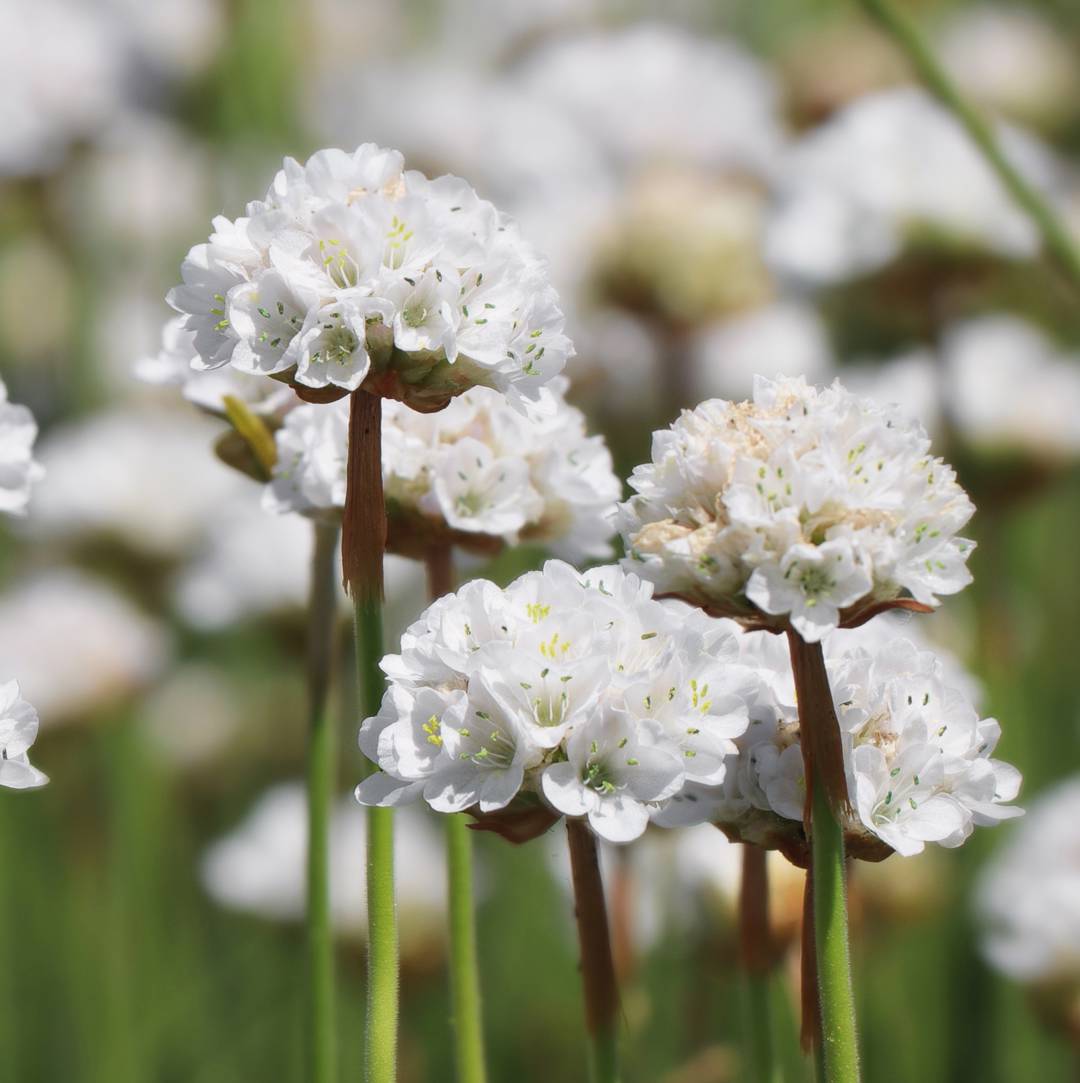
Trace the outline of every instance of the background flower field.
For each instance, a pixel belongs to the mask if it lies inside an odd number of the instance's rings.
[[[918,88],[905,60],[853,4],[678,0],[660,16],[640,3],[471,0],[154,0],[0,0],[0,370],[12,401],[30,406],[42,427],[36,453],[45,468],[26,519],[0,521],[0,682],[15,675],[42,718],[34,760],[52,782],[33,796],[0,791],[0,1080],[16,1083],[196,1083],[302,1079],[304,620],[311,533],[298,518],[264,511],[259,487],[213,457],[221,426],[183,400],[157,358],[179,262],[216,213],[238,214],[248,193],[263,190],[283,157],[372,140],[402,149],[410,167],[459,174],[518,219],[522,232],[549,261],[575,347],[566,397],[607,440],[620,479],[649,457],[651,432],[706,397],[748,398],[753,373],[804,375],[902,405],[923,422],[975,501],[973,585],[940,613],[908,620],[974,674],[970,697],[1005,725],[998,754],[1022,771],[1025,808],[1080,772],[1080,704],[1074,675],[1080,517],[1080,340],[1075,291],[1039,252],[1038,237],[948,115]],[[853,942],[866,1079],[879,1083],[1073,1079],[1080,1020],[1080,844],[1062,828],[1045,862],[986,873],[1034,817],[972,836],[964,848],[857,866],[852,878]],[[702,826],[604,854],[623,995],[626,1079],[640,1083],[716,1083],[741,1078],[736,929],[737,849]],[[478,833],[479,931],[490,1076],[493,1081],[580,1078],[582,1023],[565,842],[558,830],[520,848]],[[999,121],[1006,153],[1080,240],[1080,14],[1065,2],[1006,7],[922,1],[912,11],[961,87]],[[441,835],[434,815],[422,804],[401,814],[398,845],[403,974],[401,1079],[451,1079]],[[361,773],[344,596],[337,683],[340,801],[331,841],[340,973],[339,1038],[343,1078],[359,1078],[364,1010],[363,810],[349,796]],[[1034,995],[987,962],[987,932],[1025,887],[1034,939],[1054,916],[1049,968],[1030,944],[989,953],[1025,982],[1054,970],[1053,990]],[[771,991],[786,1080],[810,1077],[798,1051],[795,952]],[[421,565],[388,559],[388,647],[425,604]],[[550,554],[535,543],[464,561],[460,572],[506,583]],[[798,872],[774,872],[774,925],[794,943],[802,897]],[[1037,891],[1055,873],[1051,906]]]

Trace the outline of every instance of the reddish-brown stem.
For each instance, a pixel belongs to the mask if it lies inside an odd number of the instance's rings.
[[[349,443],[346,498],[342,526],[342,569],[345,588],[357,602],[381,603],[383,596],[383,561],[387,532],[382,473],[381,421],[382,415],[381,399],[361,389],[354,392],[350,399]]]
[[[767,871],[767,851],[753,844],[743,844],[742,863],[738,913],[740,962],[745,972],[752,975],[765,975],[772,969],[775,956],[769,920],[769,889]]]
[[[429,600],[434,601],[454,591],[454,576],[451,545],[440,545],[436,544],[425,549],[425,563]]]
[[[618,1006],[618,997],[607,912],[595,838],[585,822],[578,819],[566,819],[575,902],[575,911],[579,940],[587,1030],[594,1041],[614,1044]]]

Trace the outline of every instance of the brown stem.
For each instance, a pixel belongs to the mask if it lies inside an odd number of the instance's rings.
[[[821,642],[808,643],[792,628],[787,633],[795,686],[807,792],[806,810],[810,808],[809,795],[813,779],[821,780],[831,807],[841,823],[852,814],[845,769],[841,733],[826,669]],[[803,817],[809,827],[808,817]]]
[[[613,1035],[618,1009],[618,995],[605,899],[595,838],[583,820],[567,819],[566,823],[570,854],[584,991],[586,1026],[593,1038]]]
[[[740,961],[745,973],[761,976],[768,973],[772,968],[775,957],[769,918],[769,889],[767,869],[767,852],[760,847],[752,844],[742,844],[742,866],[738,910],[740,941]]]
[[[454,591],[454,572],[451,546],[435,544],[427,548],[424,555],[429,599],[434,601]]]
[[[387,525],[382,478],[381,399],[361,389],[354,392],[350,399],[349,443],[346,498],[342,526],[342,569],[345,588],[357,602],[381,603],[383,599],[383,555],[386,543]]]

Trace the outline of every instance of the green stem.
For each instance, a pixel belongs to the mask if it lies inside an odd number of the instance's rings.
[[[307,764],[307,792],[309,816],[307,878],[308,999],[308,1041],[309,1077],[312,1083],[333,1083],[337,1076],[336,1057],[334,942],[330,906],[329,833],[335,784],[334,725],[328,705],[337,614],[336,557],[338,527],[316,522],[310,586],[307,651],[310,722]]]
[[[740,960],[743,972],[743,993],[745,1052],[746,1061],[744,1078],[755,1083],[776,1083],[779,1077],[778,1066],[773,1057],[774,1041],[771,1024],[771,977],[773,954],[769,924],[769,902],[766,851],[757,846],[744,843],[743,848],[739,903]]]
[[[394,843],[393,812],[388,808],[367,808],[368,983],[365,1058],[365,1080],[369,1083],[393,1083],[396,1078],[396,1059],[398,1024],[398,940],[394,886]],[[381,600],[377,597],[354,594],[357,657],[362,714],[366,718],[378,713],[384,681],[378,665],[382,655],[382,623]]]
[[[1041,233],[1045,246],[1075,287],[1080,288],[1080,251],[1052,207],[1013,165],[1005,155],[991,126],[968,102],[935,57],[914,21],[889,0],[860,0],[863,7],[883,28],[906,55],[929,90],[956,116],[1013,199],[1031,218]]]
[[[855,1007],[850,968],[845,885],[844,831],[834,815],[821,781],[815,777],[812,787],[813,793],[811,874],[813,878],[814,930],[820,999],[822,1055],[827,1083],[858,1083],[859,1065],[855,1018]]]
[[[465,815],[459,813],[446,816],[450,937],[451,992],[455,1043],[455,1058],[458,1083],[484,1083],[486,1078],[474,903],[473,898],[472,842]]]
[[[472,842],[466,815],[451,814],[446,817],[446,838],[449,914],[450,974],[457,1083],[485,1083],[486,1079],[473,881]],[[437,545],[429,549],[425,558],[429,596],[433,601],[451,592],[454,586],[452,551],[448,545]]]
[[[617,1030],[618,996],[604,893],[595,837],[583,820],[567,819],[566,824],[569,844],[584,993],[586,1024],[589,1042],[589,1077],[592,1083],[618,1083]]]

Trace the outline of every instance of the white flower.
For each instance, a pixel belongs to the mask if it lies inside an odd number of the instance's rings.
[[[14,679],[4,683],[0,681],[0,786],[15,789],[28,789],[41,787],[47,783],[47,777],[29,763],[27,752],[36,739],[39,722],[37,713],[31,705],[21,698],[19,685]]]
[[[983,927],[983,952],[994,967],[1018,981],[1035,985],[1065,983],[1074,988],[1080,977],[1080,857],[1076,845],[1076,826],[1080,812],[1080,780],[1073,776],[1037,797],[1025,818],[985,869],[976,887],[975,906]]]
[[[0,378],[0,513],[24,515],[29,501],[31,486],[43,476],[43,468],[33,459],[33,447],[38,431],[34,417],[28,408],[8,402],[6,386]]]
[[[560,377],[539,393],[539,410],[527,418],[512,408],[501,394],[482,387],[465,392],[439,413],[424,415],[395,402],[383,402],[383,474],[390,509],[409,518],[421,549],[425,529],[458,531],[460,543],[468,545],[467,535],[480,535],[512,543],[521,540],[546,544],[559,556],[575,561],[610,556],[611,514],[621,489],[602,438],[586,436],[584,416],[564,400],[564,381]],[[348,409],[344,403],[325,406],[302,406],[291,411],[276,434],[278,461],[263,501],[270,510],[320,517],[336,516],[344,505],[348,434]]]
[[[709,400],[654,435],[652,462],[636,467],[629,482],[638,494],[620,506],[620,527],[629,554],[624,563],[665,591],[753,623],[767,622],[763,615],[786,616],[806,640],[815,641],[844,621],[848,610],[910,597],[921,605],[936,605],[938,593],[955,593],[971,580],[964,564],[974,545],[956,536],[975,510],[949,467],[929,454],[929,442],[920,425],[847,392],[838,382],[820,391],[800,379],[779,378],[774,381],[757,378],[751,403]]]
[[[768,232],[766,249],[773,269],[798,279],[827,283],[877,269],[900,254],[909,235],[926,228],[981,249],[1013,259],[1035,256],[1038,246],[1036,230],[1027,215],[1020,211],[955,118],[924,92],[908,87],[867,95],[853,103],[792,145],[778,174],[782,184],[776,212]],[[1051,196],[1062,187],[1059,167],[1044,147],[1023,132],[1001,125],[999,133],[1006,155],[1031,183]]]
[[[0,597],[0,658],[19,676],[20,686],[40,712],[47,727],[96,717],[104,710],[126,701],[158,677],[170,657],[170,641],[167,632],[104,582],[63,567],[29,577]]]
[[[306,905],[307,800],[300,782],[276,785],[262,795],[238,827],[208,848],[201,862],[201,880],[208,894],[218,905],[274,921],[303,921]],[[445,912],[445,851],[435,826],[418,810],[406,810],[396,821],[397,890],[405,947],[419,945],[430,952],[431,938],[442,928]],[[334,807],[330,827],[330,909],[335,929],[344,935],[361,939],[367,932],[364,860],[366,837],[364,813],[346,798]]]
[[[849,789],[857,818],[848,829],[874,836],[902,855],[919,854],[927,842],[958,847],[975,827],[1020,815],[1020,810],[1006,804],[1018,794],[1021,776],[1013,767],[991,758],[1000,732],[994,719],[981,719],[969,699],[971,682],[948,656],[942,659],[897,634],[914,630],[913,625],[881,619],[862,628],[834,633],[825,641],[826,662],[843,739]],[[751,725],[737,741],[740,753],[719,790],[696,790],[697,808],[682,807],[659,814],[660,823],[711,820],[731,829],[736,836],[764,839],[784,831],[771,817],[802,823],[806,793],[795,690],[783,641],[765,632],[742,634],[743,663],[763,671],[759,696],[750,709]]]
[[[288,158],[262,201],[251,203],[237,221],[217,217],[209,242],[193,247],[182,267],[183,284],[169,293],[170,304],[183,314],[198,356],[196,367],[214,369],[230,364],[244,372],[274,375],[304,387],[353,391],[366,381],[384,397],[398,398],[425,409],[438,409],[467,388],[482,384],[519,398],[535,399],[541,386],[561,369],[572,348],[562,332],[562,318],[542,264],[522,240],[515,226],[462,181],[448,176],[433,180],[404,169],[400,154],[365,143],[354,152],[321,150],[303,165]]]
[[[523,68],[522,80],[539,98],[554,102],[585,126],[599,145],[608,148],[619,162],[680,160],[760,174],[773,165],[783,137],[774,82],[757,61],[732,42],[698,36],[679,28],[645,21],[616,32],[596,31],[558,40],[531,56]],[[720,130],[707,134],[700,118],[708,114],[726,118]]]
[[[650,586],[612,566],[584,574],[553,560],[502,590],[478,580],[433,604],[402,638],[401,654],[386,657],[382,665],[391,682],[378,715],[365,721],[360,734],[361,749],[383,769],[360,785],[357,797],[366,804],[399,804],[422,796],[437,810],[493,812],[505,808],[520,792],[541,794],[557,812],[588,818],[595,832],[612,841],[626,842],[642,833],[652,813],[664,807],[691,779],[720,782],[747,722],[746,700],[757,694],[757,681],[739,662],[735,636],[720,622],[686,613],[683,605],[652,600]]]

